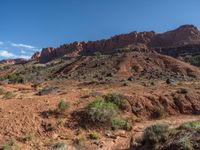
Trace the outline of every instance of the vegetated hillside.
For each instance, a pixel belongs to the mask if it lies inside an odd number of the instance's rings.
[[[84,56],[79,58],[75,61],[69,64],[60,69],[56,74],[56,77],[60,75],[75,79],[81,79],[90,80],[94,79],[104,81],[108,81],[114,79],[127,79],[130,77],[136,78],[157,79],[175,78],[176,79],[184,79],[184,77],[199,78],[200,73],[199,69],[188,64],[170,57],[159,54],[157,52],[147,49],[142,50],[128,49],[131,52],[115,53],[111,55],[89,56]]]
[[[71,79],[85,81],[93,81],[112,82],[116,82],[124,80],[136,80],[141,78],[146,79],[165,79],[170,78],[179,80],[183,79],[188,80],[186,79],[199,78],[200,76],[200,70],[196,67],[190,65],[181,61],[175,59],[171,57],[159,54],[156,52],[147,48],[140,49],[136,48],[121,48],[116,52],[104,55],[100,53],[96,53],[90,56],[81,56],[73,58],[68,58],[56,59],[46,64],[40,64],[36,61],[30,61],[29,63],[18,65],[12,65],[4,66],[1,71],[3,75],[2,74],[1,81],[7,81],[12,83],[16,82],[32,82],[48,80],[61,79]]]

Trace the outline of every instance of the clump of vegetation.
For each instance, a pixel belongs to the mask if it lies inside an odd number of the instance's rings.
[[[128,109],[128,105],[126,100],[124,99],[122,95],[113,93],[108,93],[108,94],[104,96],[104,97],[106,101],[114,103],[119,109],[124,110]]]
[[[155,108],[155,110],[153,112],[152,117],[158,119],[159,118],[163,118],[164,117],[166,113],[164,108],[162,106]]]
[[[157,124],[153,125],[145,129],[143,137],[143,142],[145,143],[149,143],[153,145],[154,145],[165,140],[166,140],[167,136],[168,138],[169,132],[169,126],[165,124]]]
[[[58,104],[58,109],[61,113],[62,112],[68,109],[69,108],[69,104],[63,100],[61,100]]]
[[[20,148],[14,143],[16,142],[12,140],[10,141],[9,142],[4,144],[0,149],[3,150],[20,150]]]
[[[86,109],[86,112],[90,119],[94,122],[107,123],[111,123],[112,118],[115,117],[118,111],[118,109],[117,105],[111,102],[107,101],[105,101],[102,97],[98,97],[91,103],[90,103]]]
[[[185,61],[195,66],[200,66],[200,55],[196,55],[194,56],[186,56],[184,59]]]
[[[112,121],[112,128],[115,129],[132,130],[130,129],[132,128],[130,124],[127,120],[120,118],[114,118]]]
[[[43,95],[47,95],[53,93],[57,93],[59,89],[60,88],[56,87],[52,86],[54,87],[45,87],[39,90],[38,93],[35,94],[41,96]]]
[[[11,145],[7,143],[3,145],[2,150],[9,150],[11,146],[9,146]]]
[[[16,96],[12,93],[14,92],[8,91],[4,94],[3,99],[10,99]]]
[[[24,83],[25,81],[25,80],[22,74],[18,74],[17,73],[13,74],[10,74],[6,76],[2,79],[0,80],[8,80],[8,83],[16,84],[17,83]]]
[[[128,107],[127,101],[120,95],[116,94],[112,94],[110,93],[101,97],[96,97],[95,100],[88,105],[85,110],[87,116],[89,120],[93,122],[94,124],[99,123],[102,125],[108,126],[112,128],[113,129],[119,129],[130,130],[131,128],[131,124],[126,120],[121,117],[121,115],[120,111],[126,110]]]
[[[126,47],[124,48],[120,48],[115,50],[119,53],[126,53],[134,51],[138,51],[135,49]]]
[[[194,129],[198,132],[200,129],[200,121],[195,122],[183,123],[184,124],[180,125],[178,129],[182,130],[193,129]]]
[[[0,95],[2,95],[6,93],[6,90],[2,88],[0,88]]]
[[[101,52],[98,51],[94,53],[95,57],[98,59],[100,59],[102,55]]]
[[[24,142],[24,143],[30,141],[32,141],[33,137],[33,135],[31,134],[27,134],[22,136],[20,138],[19,136],[19,141]]]
[[[180,145],[178,146],[183,147],[184,150],[193,150],[192,146],[193,148],[192,143],[190,137],[191,139],[191,135],[186,135],[188,134],[185,135],[178,140],[177,145]]]
[[[86,139],[84,135],[79,135],[77,139],[75,139],[74,143],[79,146],[84,146]]]
[[[151,150],[170,149],[176,149],[187,150],[200,149],[199,136],[200,125],[200,121],[194,121],[196,122],[192,122],[184,123],[177,128],[169,128],[167,125],[161,124],[152,125],[152,126],[146,128],[142,137],[141,140],[137,141],[140,144],[136,144],[133,148],[138,149],[143,149],[143,148]]]
[[[67,147],[65,143],[61,141],[61,142],[56,143],[52,146],[54,150],[55,148],[56,150],[59,149],[66,149]]]
[[[177,93],[182,94],[187,94],[188,93],[188,89],[182,88],[181,88],[177,90]]]
[[[126,81],[124,81],[123,84],[123,86],[128,86],[130,84]]]
[[[92,132],[92,134],[91,132],[89,136],[90,138],[90,139],[94,140],[98,140],[99,138],[99,137],[98,133],[94,132]]]
[[[33,89],[37,91],[37,89],[38,91],[41,86],[41,84],[37,82],[34,82],[32,85]]]

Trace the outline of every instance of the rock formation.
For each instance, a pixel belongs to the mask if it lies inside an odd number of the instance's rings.
[[[102,53],[109,53],[114,51],[117,49],[124,47],[128,47],[129,45],[142,44],[143,44],[149,47],[154,48],[178,47],[183,46],[190,44],[200,44],[200,32],[197,27],[196,27],[192,25],[183,25],[177,29],[160,34],[158,34],[152,31],[150,32],[132,32],[128,34],[123,34],[112,37],[110,39],[104,40],[95,41],[83,42],[76,42],[68,44],[64,44],[57,48],[53,48],[51,47],[42,49],[42,51],[40,55],[38,52],[37,58],[38,56],[41,63],[45,63],[54,59],[57,58],[65,56],[68,57],[75,57],[79,55],[89,55],[97,51],[99,51]],[[35,58],[36,54],[32,57]]]

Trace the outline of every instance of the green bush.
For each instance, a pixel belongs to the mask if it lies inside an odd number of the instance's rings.
[[[98,52],[94,52],[94,56],[95,55],[97,59],[100,59],[102,55],[101,52],[97,51]]]
[[[98,140],[99,139],[99,135],[95,132],[93,132],[89,135],[90,139],[94,140]]]
[[[102,97],[98,97],[91,103],[90,103],[86,109],[86,112],[90,120],[94,122],[109,123],[111,123],[112,118],[117,114],[118,110],[117,105],[111,102],[107,101],[105,101]]]
[[[169,132],[169,128],[168,125],[162,124],[156,124],[151,126],[146,128],[143,135],[143,142],[145,143],[149,143],[154,145],[158,143],[166,140],[168,136]]]
[[[181,130],[194,129],[198,132],[200,131],[200,121],[193,121],[195,122],[184,123],[177,128]]]
[[[63,100],[61,100],[58,104],[58,108],[60,111],[64,111],[69,108],[69,104]]]
[[[22,74],[9,74],[8,76],[4,77],[3,81],[4,80],[8,80],[10,84],[11,83],[13,84],[20,83],[24,83],[25,81],[25,80]]]
[[[192,144],[190,135],[183,135],[185,136],[181,137],[177,143],[178,146],[179,144],[181,148],[182,146],[184,150],[193,150],[193,145]]]
[[[131,125],[130,124],[127,120],[120,118],[114,118],[112,121],[112,127],[113,129],[117,129],[130,130],[131,129]]]
[[[9,150],[11,146],[8,144],[4,144],[2,148],[2,150]]]
[[[118,108],[122,110],[126,110],[128,107],[127,101],[123,98],[124,97],[118,94],[112,93],[107,93],[109,94],[105,95],[105,101],[111,102],[115,104],[115,106],[116,104]]]

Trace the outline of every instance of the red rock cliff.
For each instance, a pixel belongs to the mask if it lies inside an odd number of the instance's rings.
[[[90,54],[96,51],[100,51],[103,53],[105,53],[113,51],[119,48],[126,47],[130,45],[139,44],[144,44],[151,47],[162,47],[177,46],[191,44],[196,44],[200,43],[200,33],[197,27],[196,27],[192,25],[184,25],[174,30],[166,32],[162,34],[157,34],[154,32],[133,32],[128,34],[124,34],[118,35],[106,40],[93,41],[87,42],[76,42],[69,44],[64,44],[57,48],[44,48],[41,53],[39,59],[41,63],[45,63],[59,57],[67,56],[68,57],[75,57],[79,55],[85,55]]]

